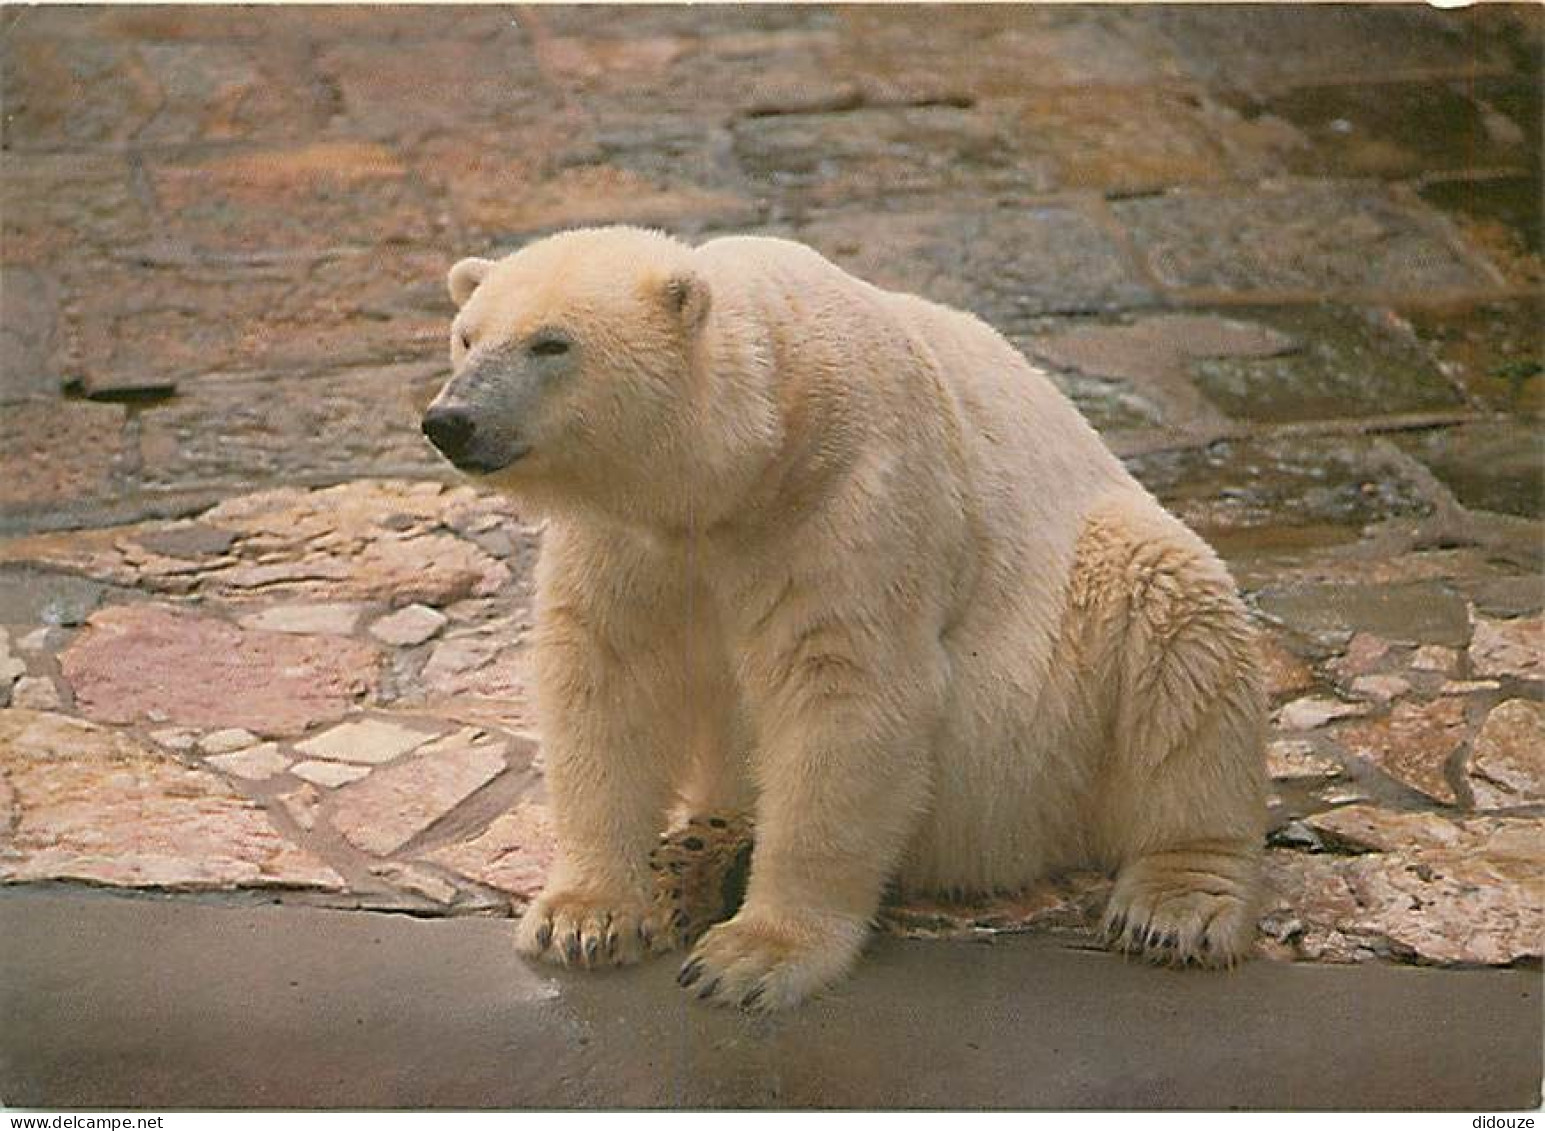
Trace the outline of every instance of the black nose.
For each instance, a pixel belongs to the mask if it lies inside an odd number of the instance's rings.
[[[421,424],[422,430],[434,446],[450,459],[454,460],[465,453],[473,436],[475,426],[471,416],[465,409],[447,406],[437,406],[430,409],[424,416]]]

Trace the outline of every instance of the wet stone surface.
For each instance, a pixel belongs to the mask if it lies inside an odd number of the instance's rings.
[[[1031,164],[1016,162],[1007,133],[968,109],[946,106],[858,108],[845,113],[793,114],[749,118],[735,127],[735,152],[747,175],[819,202],[912,192],[948,192],[965,182],[976,188],[1044,190],[1048,179]]]
[[[1177,194],[1118,202],[1114,211],[1128,226],[1149,267],[1164,284],[1177,288],[1233,292],[1295,292],[1332,293],[1377,288],[1401,294],[1479,286],[1490,280],[1446,245],[1430,216],[1403,203],[1384,190],[1359,184],[1311,181],[1281,185],[1255,192]]]
[[[1257,595],[1257,606],[1269,617],[1306,636],[1331,640],[1348,640],[1354,632],[1374,633],[1388,641],[1463,646],[1471,637],[1465,601],[1439,583],[1421,582],[1412,584],[1383,586],[1307,584],[1265,589]]]
[[[1462,384],[1468,396],[1488,410],[1531,415],[1536,420],[1545,408],[1545,341],[1538,328],[1545,323],[1545,296],[1538,295],[1509,301],[1468,306],[1413,309],[1406,313],[1414,330],[1438,358],[1440,366]]]
[[[1487,421],[1438,432],[1421,432],[1400,438],[1400,445],[1436,474],[1462,502],[1469,507],[1537,519],[1545,506],[1545,440],[1536,422]]]
[[[1430,358],[1426,357],[1390,315],[1381,312],[1312,307],[1281,310],[1237,309],[1230,312],[1234,318],[1251,320],[1286,337],[1293,345],[1265,358],[1202,357],[1192,363],[1192,376],[1209,400],[1232,418],[1271,423],[1461,408],[1463,401]]]
[[[1492,30],[1497,39],[1473,33],[1471,27],[1431,10],[1412,6],[1384,9],[1368,6],[1340,6],[1297,11],[1285,8],[1256,11],[1237,4],[1202,7],[1180,6],[1156,9],[1147,16],[1164,32],[1186,70],[1224,89],[1268,91],[1320,79],[1396,75],[1413,70],[1452,74],[1457,78],[1491,66],[1505,66],[1510,54],[1507,39],[1523,30],[1507,20]]]
[[[1228,442],[1133,457],[1127,463],[1135,475],[1180,517],[1204,532],[1215,533],[1265,527],[1339,527],[1355,529],[1383,519],[1427,514],[1432,506],[1428,495],[1388,453],[1368,441],[1319,438]]]
[[[1152,295],[1111,237],[1091,218],[1063,206],[1001,207],[985,214],[963,213],[952,209],[888,214],[860,220],[851,214],[815,218],[794,234],[851,271],[880,285],[927,295],[939,301],[969,309],[1007,330],[1026,317],[1054,312],[1085,312],[1148,304]]]
[[[445,479],[415,420],[445,372],[446,268],[462,255],[501,253],[563,226],[624,221],[661,226],[693,239],[742,231],[801,239],[865,278],[977,312],[1050,374],[1156,496],[1215,543],[1258,621],[1271,706],[1269,900],[1258,949],[1282,961],[1537,964],[1545,905],[1538,874],[1545,641],[1542,619],[1540,246],[1538,10],[1502,4],[1444,13],[1426,6],[865,8],[730,5],[703,9],[18,8],[5,24],[0,209],[0,881],[185,891],[281,891],[284,899],[436,915],[516,915],[539,890],[555,849],[531,698],[532,571],[541,531],[513,502]],[[966,940],[1030,930],[1087,938],[1110,879],[1078,872],[980,899],[893,898],[880,917],[885,932]],[[661,844],[662,896],[697,931],[734,909],[753,830],[735,815],[700,814]],[[454,98],[424,87],[424,74],[455,75]]]
[[[1289,171],[1298,175],[1396,178],[1434,172],[1528,165],[1532,147],[1527,122],[1492,107],[1467,92],[1468,83],[1422,82],[1308,86],[1283,91],[1263,99],[1239,98],[1238,110],[1249,119],[1268,119],[1290,124],[1296,132],[1295,144],[1284,147],[1283,161]]]
[[[1542,262],[1541,177],[1536,154],[1534,172],[1522,175],[1498,175],[1476,179],[1466,178],[1443,181],[1424,186],[1421,193],[1425,201],[1455,216],[1466,235],[1478,246],[1484,249],[1510,279],[1522,284],[1538,284],[1545,279],[1545,266]]]

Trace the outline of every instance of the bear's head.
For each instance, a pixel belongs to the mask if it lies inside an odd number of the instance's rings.
[[[719,463],[722,428],[704,426],[721,391],[713,388],[705,341],[713,299],[707,281],[693,268],[691,248],[658,232],[618,227],[570,231],[541,240],[502,260],[464,259],[450,270],[447,286],[459,310],[450,328],[452,375],[424,414],[421,427],[428,438],[458,469],[535,503],[584,504],[646,520],[669,495],[703,486],[704,459]]]

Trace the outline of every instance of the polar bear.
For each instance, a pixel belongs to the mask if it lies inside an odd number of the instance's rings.
[[[466,259],[450,270],[452,375],[422,419],[427,437],[457,467],[548,518],[537,574],[534,688],[559,852],[544,889],[516,929],[521,953],[586,967],[626,963],[676,942],[653,899],[648,856],[675,811],[750,813],[756,831],[749,883],[741,910],[700,939],[677,978],[701,998],[757,1010],[786,1008],[839,978],[853,965],[888,883],[908,892],[1011,892],[1058,868],[1094,865],[1116,874],[1103,929],[1114,947],[1167,962],[1229,965],[1251,950],[1264,826],[1263,694],[1248,616],[1219,557],[1132,478],[1066,398],[991,328],[971,315],[862,282],[798,242],[756,237],[718,238],[694,248],[658,232],[610,226],[551,235],[502,260]]]

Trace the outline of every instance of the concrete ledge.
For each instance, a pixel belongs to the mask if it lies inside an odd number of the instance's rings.
[[[1162,971],[1028,937],[991,946],[879,940],[852,981],[799,1012],[765,1021],[702,1007],[674,986],[671,960],[620,973],[590,975],[530,969],[512,954],[508,920],[418,920],[405,916],[15,889],[0,893],[0,1093],[8,1106],[144,1108],[844,1107],[1510,1109],[1540,1102],[1541,978],[1537,971],[1444,971],[1383,966],[1315,967],[1257,962],[1229,975]]]

